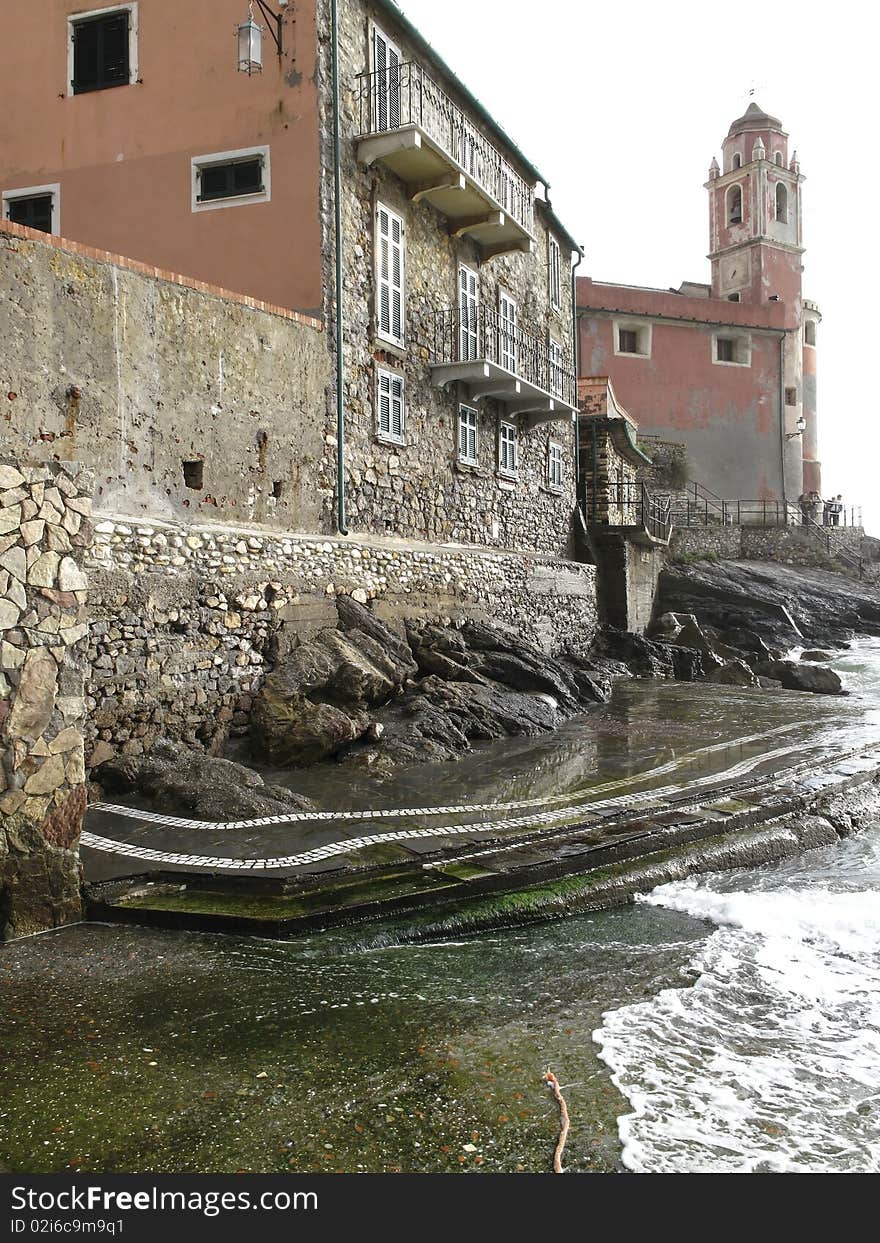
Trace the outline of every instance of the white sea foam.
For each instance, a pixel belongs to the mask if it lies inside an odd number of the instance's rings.
[[[693,987],[667,990],[648,1001],[607,1013],[595,1038],[618,1086],[633,1107],[618,1123],[627,1167],[642,1172],[737,1171],[880,1171],[880,890],[815,888],[799,876],[796,889],[781,875],[775,890],[765,874],[752,888],[725,892],[722,877],[663,885],[643,900],[719,924],[689,966],[699,974]]]

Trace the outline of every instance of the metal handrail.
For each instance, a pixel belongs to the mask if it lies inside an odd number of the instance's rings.
[[[398,65],[357,75],[360,136],[385,133],[416,125],[438,146],[509,215],[531,234],[534,227],[534,190],[417,62],[403,62]]]
[[[609,516],[607,525],[611,527],[640,528],[660,542],[668,543],[671,537],[673,525],[670,497],[653,494],[643,482],[620,482],[607,484]]]
[[[435,313],[434,348],[434,363],[444,364],[486,360],[573,407],[576,403],[576,378],[571,354],[564,352],[560,356],[553,353],[547,337],[504,319],[494,310],[480,308],[474,313],[464,313],[458,308],[447,308]]]

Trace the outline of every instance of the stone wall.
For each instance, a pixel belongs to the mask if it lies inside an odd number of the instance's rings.
[[[673,531],[672,556],[693,558],[710,556],[727,559],[755,559],[822,568],[847,573],[848,567],[829,554],[820,535],[800,526],[774,527],[709,525],[704,527],[680,528]],[[849,549],[859,556],[864,538],[863,528],[829,528],[833,545]]]
[[[87,581],[81,565],[91,541],[91,475],[72,462],[34,466],[0,458],[0,940],[73,921],[80,917],[79,874],[76,850],[86,799],[83,741],[83,656]]]
[[[536,209],[534,254],[513,253],[483,261],[473,240],[453,237],[449,222],[430,203],[411,200],[403,182],[377,164],[368,168],[358,162],[356,137],[361,128],[357,75],[369,69],[369,31],[372,20],[399,44],[403,61],[419,61],[457,103],[469,110],[456,84],[443,76],[396,26],[386,7],[363,0],[344,0],[339,7],[343,183],[346,188],[343,209],[346,309],[344,338],[348,515],[352,531],[397,535],[420,540],[443,540],[569,555],[575,491],[573,425],[569,417],[533,426],[527,415],[505,414],[503,406],[489,397],[478,403],[478,466],[458,462],[456,444],[459,392],[437,387],[430,378],[439,314],[459,305],[458,268],[463,262],[478,273],[481,308],[495,312],[501,287],[517,298],[520,325],[533,331],[543,343],[550,332],[571,356],[572,336],[568,244],[562,239],[562,307],[551,307],[548,289],[548,233],[554,231],[548,217]],[[374,218],[379,200],[405,221],[406,331],[404,348],[391,347],[376,336]],[[405,378],[406,426],[403,445],[381,443],[376,434],[375,395],[377,365]],[[325,226],[325,286],[329,301],[333,287],[333,246],[331,116],[323,116],[323,211]],[[498,426],[501,416],[519,424],[519,475],[513,482],[498,472]],[[559,489],[548,487],[549,443],[563,446],[563,485]],[[320,61],[325,83],[329,82],[329,42],[325,36]],[[329,33],[329,4],[321,0],[319,29]],[[468,117],[498,147],[498,136],[489,134],[479,116]],[[321,92],[327,109],[330,94]]]
[[[0,225],[0,433],[7,453],[81,461],[96,469],[95,507],[154,517],[256,521],[318,533],[335,486],[331,463],[325,463],[326,438],[324,389],[330,369],[321,322],[156,269],[2,221]]]
[[[421,545],[381,539],[318,539],[277,533],[265,528],[197,527],[106,518],[95,525],[95,546],[90,558],[90,609],[87,761],[93,767],[117,752],[140,754],[163,734],[215,749],[229,733],[245,729],[253,697],[278,645],[336,623],[335,596],[348,593],[361,602],[370,600],[382,620],[399,623],[405,616],[474,617],[506,625],[552,654],[567,648],[583,651],[589,646],[597,625],[595,567],[548,557],[455,546]]]
[[[691,559],[709,556],[724,559],[739,559],[742,555],[742,528],[718,524],[689,528],[674,528],[670,549],[672,557]]]

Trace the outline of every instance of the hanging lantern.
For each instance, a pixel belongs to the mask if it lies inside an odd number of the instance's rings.
[[[247,21],[239,25],[237,29],[238,49],[238,70],[249,75],[262,72],[262,47],[263,27],[255,22],[253,18],[253,8],[249,5],[249,16]]]

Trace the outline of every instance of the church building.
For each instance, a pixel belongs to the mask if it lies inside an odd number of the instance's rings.
[[[640,440],[670,442],[683,448],[689,477],[721,497],[795,502],[804,490],[822,490],[817,448],[816,353],[819,310],[802,296],[802,172],[780,121],[752,102],[743,116],[734,121],[722,145],[722,165],[713,157],[705,187],[708,192],[711,284],[685,282],[676,290],[661,290],[582,278],[577,281],[580,376],[610,378],[619,401],[638,423]]]

